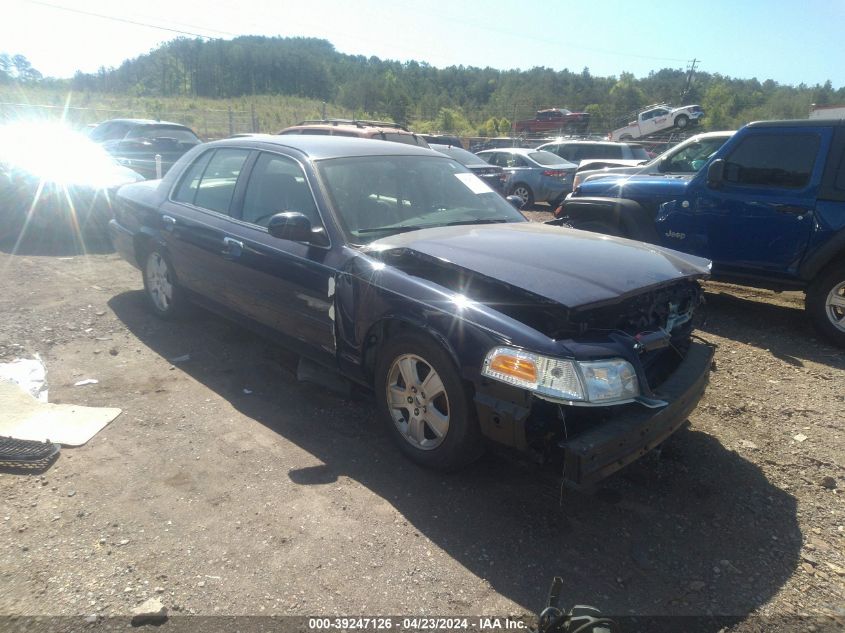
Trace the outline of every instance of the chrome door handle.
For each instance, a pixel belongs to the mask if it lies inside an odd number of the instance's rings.
[[[166,229],[171,230],[175,227],[176,223],[177,223],[175,218],[171,216],[167,215],[162,215],[161,219]]]
[[[243,242],[230,237],[223,237],[223,243],[225,247],[223,252],[224,256],[231,257],[239,257],[243,250],[244,246]]]

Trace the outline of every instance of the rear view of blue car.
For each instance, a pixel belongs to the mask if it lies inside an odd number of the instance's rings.
[[[515,195],[521,199],[523,208],[530,207],[536,202],[547,202],[555,206],[572,190],[572,182],[578,166],[549,152],[527,148],[504,148],[481,151],[477,154],[490,164],[502,167],[508,175],[505,185],[505,190],[508,195]]]

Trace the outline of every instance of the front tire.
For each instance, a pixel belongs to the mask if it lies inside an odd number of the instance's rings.
[[[678,129],[684,129],[688,126],[689,122],[689,118],[685,115],[680,115],[675,119],[675,124]]]
[[[820,276],[811,284],[807,292],[805,308],[815,328],[824,336],[838,346],[845,347],[845,262],[833,266],[822,272]]]
[[[444,471],[454,470],[473,462],[483,451],[481,435],[474,408],[453,361],[440,344],[422,334],[411,332],[400,334],[388,340],[379,354],[375,374],[375,390],[379,415],[401,451],[413,461],[423,466]]]
[[[162,249],[155,247],[146,254],[142,270],[145,294],[149,306],[156,316],[165,319],[171,319],[175,318],[183,313],[186,301],[182,290],[178,284],[170,261]]]

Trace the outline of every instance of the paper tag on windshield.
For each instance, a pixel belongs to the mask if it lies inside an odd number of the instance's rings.
[[[473,174],[469,173],[459,173],[454,175],[458,179],[474,193],[479,194],[493,192],[493,190],[483,181]]]

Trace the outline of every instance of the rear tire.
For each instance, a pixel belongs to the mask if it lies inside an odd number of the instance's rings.
[[[818,278],[813,281],[808,289],[805,304],[805,308],[816,330],[837,346],[845,347],[845,262],[841,262],[822,271]]]
[[[155,315],[163,319],[175,319],[184,313],[187,301],[181,288],[178,284],[170,260],[161,248],[153,247],[144,255],[142,271],[146,299],[148,304]]]
[[[534,204],[534,196],[533,192],[529,186],[523,183],[518,183],[513,186],[509,195],[515,195],[521,198],[523,202],[520,208],[523,209],[530,209]]]
[[[376,366],[374,385],[379,415],[399,449],[413,461],[423,466],[443,471],[451,471],[467,465],[479,457],[483,451],[482,437],[472,401],[453,361],[441,345],[422,333],[407,332],[388,339],[379,353]]]

